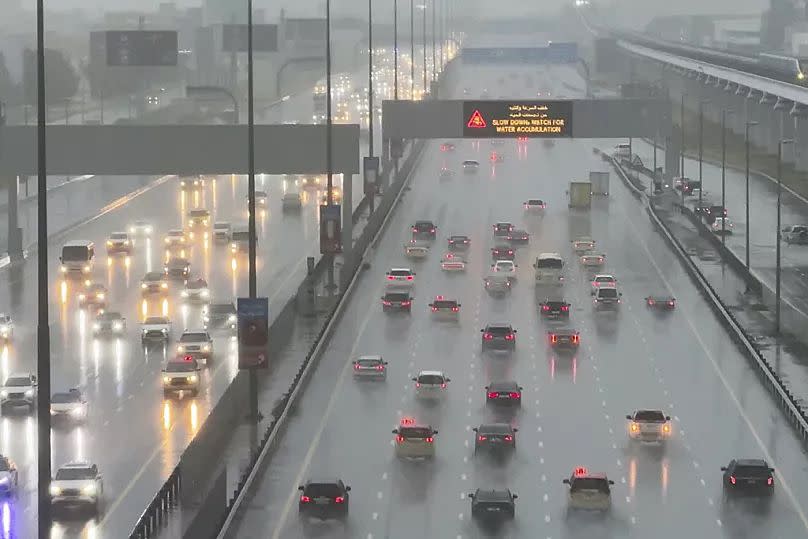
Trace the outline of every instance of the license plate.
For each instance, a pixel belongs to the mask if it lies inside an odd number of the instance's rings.
[[[320,505],[325,505],[330,504],[331,500],[327,498],[319,498],[315,499],[315,504]]]
[[[751,484],[750,485],[758,483],[757,482],[757,480],[751,479],[749,480],[747,480],[747,484]]]
[[[487,511],[492,512],[499,512],[500,510],[500,508],[494,507],[489,507],[488,506]]]

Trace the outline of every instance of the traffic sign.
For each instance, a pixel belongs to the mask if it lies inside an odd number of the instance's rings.
[[[380,162],[379,157],[376,156],[372,157],[364,157],[363,161],[364,177],[364,195],[377,195],[380,191],[380,187],[378,183]]]
[[[238,337],[239,351],[238,363],[239,369],[268,368],[268,323],[269,311],[267,298],[237,298]]]
[[[475,109],[471,115],[467,124],[467,128],[479,129],[486,128],[487,125],[484,119],[479,110],[480,109]]]
[[[464,115],[463,136],[471,138],[502,138],[525,137],[547,138],[572,137],[572,122],[573,102],[569,101],[513,100],[487,100],[483,101],[464,101],[463,106]]]
[[[336,254],[342,252],[341,223],[341,207],[337,204],[324,204],[320,206],[320,254]]]
[[[108,66],[176,66],[178,58],[178,39],[176,31],[167,31],[140,30],[136,31],[106,31],[106,53]]]

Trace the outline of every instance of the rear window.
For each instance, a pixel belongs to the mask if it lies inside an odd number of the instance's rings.
[[[538,199],[532,199],[528,200],[528,202],[529,205],[541,205],[542,203],[542,201]]]
[[[512,225],[508,223],[497,223],[494,227],[498,230],[510,230]]]
[[[184,235],[183,231],[177,230],[171,230],[173,231],[169,231],[167,235],[171,237],[181,237]]]
[[[433,302],[433,305],[438,308],[451,308],[457,306],[457,302],[456,301],[446,300],[438,300]]]
[[[374,366],[380,364],[380,360],[378,359],[359,359],[356,363],[361,366],[365,367]]]
[[[639,421],[665,421],[665,415],[660,411],[638,411],[635,415],[635,419]]]
[[[180,342],[192,342],[207,341],[208,337],[206,333],[185,333],[180,337]]]
[[[114,240],[124,240],[128,238],[128,235],[125,233],[114,233],[110,235],[110,238]]]
[[[439,375],[430,374],[432,375],[420,375],[418,378],[418,382],[422,384],[440,384],[444,383],[444,378]]]
[[[595,282],[599,282],[601,283],[608,282],[612,282],[615,280],[611,277],[606,277],[600,276],[602,277],[596,277]]]
[[[399,435],[400,435],[406,438],[425,438],[429,437],[433,435],[432,429],[425,427],[403,427],[399,429]]]
[[[560,270],[563,266],[563,262],[561,259],[549,258],[544,259],[539,259],[537,262],[537,267],[540,269],[556,269]]]
[[[52,403],[60,404],[73,403],[80,402],[82,396],[77,392],[68,392],[66,393],[57,393],[53,395],[52,400],[51,398]]]
[[[420,228],[430,228],[434,227],[433,223],[425,221],[419,221],[415,223],[415,227]]]
[[[145,275],[143,280],[146,281],[162,281],[163,279],[163,275],[162,273],[154,272],[150,272]]]
[[[312,483],[306,486],[305,489],[305,494],[311,497],[325,497],[334,498],[338,496],[342,496],[343,494],[340,488],[335,484]]]
[[[485,425],[478,428],[478,433],[489,434],[511,434],[511,426],[503,424],[501,425]]]
[[[57,481],[62,480],[77,480],[94,479],[95,475],[91,468],[62,468],[57,471],[55,478]]]
[[[599,297],[604,298],[617,298],[618,294],[617,290],[613,288],[603,288],[599,290]]]
[[[465,236],[452,236],[450,239],[453,241],[463,241],[467,239],[467,237]]]
[[[465,166],[477,166],[479,163],[476,161],[464,161],[463,164]]]
[[[767,478],[771,475],[767,467],[757,466],[740,465],[735,467],[734,473],[738,476],[745,477],[756,477]]]
[[[493,335],[498,336],[502,336],[506,335],[511,334],[512,330],[508,327],[493,327],[489,326],[487,329],[487,332]]]
[[[188,214],[192,217],[205,217],[209,216],[209,211],[205,210],[191,210]]]
[[[384,297],[388,300],[393,301],[404,301],[409,299],[409,295],[405,293],[389,293]]]
[[[408,276],[412,274],[413,273],[409,270],[391,270],[389,275],[396,276]]]
[[[197,366],[196,362],[192,361],[172,361],[167,364],[166,369],[167,372],[194,372]]]
[[[97,316],[97,321],[113,321],[120,320],[122,316],[118,313],[103,313]]]
[[[606,479],[584,478],[580,478],[573,481],[571,487],[571,492],[578,492],[584,490],[593,490],[608,494],[610,490],[608,482]]]
[[[566,302],[561,301],[549,301],[545,303],[551,308],[554,309],[559,309],[566,304],[564,303]]]

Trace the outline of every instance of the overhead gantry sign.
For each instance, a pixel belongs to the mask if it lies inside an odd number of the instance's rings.
[[[465,138],[509,138],[514,136],[523,137],[572,137],[572,101],[465,101],[463,105],[464,117],[468,119],[462,132]]]

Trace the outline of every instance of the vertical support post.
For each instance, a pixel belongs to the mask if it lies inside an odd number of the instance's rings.
[[[703,196],[704,187],[703,182],[703,109],[704,101],[700,99],[699,104],[699,141],[698,139],[699,147],[699,180],[700,184],[699,199],[699,207],[701,207]]]
[[[415,53],[414,44],[414,0],[410,0],[410,29],[411,45],[410,49],[411,55],[410,54],[411,72],[410,100],[414,100],[414,84],[415,70],[414,57]]]
[[[433,81],[437,80],[437,75],[438,71],[437,64],[436,39],[436,2],[440,0],[432,0],[432,29],[431,33],[432,41],[432,76],[431,80]],[[433,98],[437,98],[434,95]]]
[[[327,179],[327,205],[333,205],[333,166],[332,143],[333,120],[332,115],[332,86],[331,73],[332,69],[331,46],[330,7],[331,3],[330,0],[326,0],[326,90],[327,94],[326,99],[327,130],[326,151]],[[328,269],[327,267],[328,279],[327,286],[331,289],[335,288],[334,269],[334,258],[333,254],[328,257]],[[343,249],[344,247],[345,231],[342,229]],[[343,184],[343,207],[344,205],[344,191],[346,186]]]
[[[342,225],[343,270],[340,273],[341,291],[345,290],[350,279],[353,260],[353,218],[352,214],[353,202],[353,174],[343,173]]]
[[[426,38],[427,26],[427,0],[424,0],[422,19],[422,42],[423,64],[422,68],[423,74],[423,78],[422,95],[425,97],[428,88],[427,79],[427,42]]]
[[[370,157],[374,157],[374,112],[373,65],[372,9],[372,0],[368,0],[368,93],[369,131],[368,136],[369,140],[368,147],[368,152]],[[374,211],[375,195],[372,193],[365,195],[369,197],[369,214],[372,215]],[[353,212],[348,211],[349,215]]]
[[[257,298],[257,276],[256,261],[257,255],[256,250],[257,246],[256,235],[255,181],[254,112],[254,76],[253,53],[253,0],[247,0],[247,36],[248,104],[248,195],[249,227],[249,298]],[[256,369],[249,369],[249,378],[250,421],[255,425],[259,420],[258,403],[258,382]]]
[[[726,175],[726,119],[727,113],[726,109],[722,109],[721,124],[722,134],[721,138],[722,152],[721,183],[722,215],[722,244],[725,244],[726,232],[726,219],[723,217],[726,212],[726,195],[725,191]]]
[[[399,92],[399,71],[398,62],[399,57],[398,38],[398,0],[394,0],[394,66],[394,100],[398,100]]]
[[[750,177],[750,128],[758,123],[747,119],[745,131],[745,229],[745,265],[748,271],[750,268],[750,185],[749,181]]]
[[[778,141],[777,166],[777,191],[776,214],[776,274],[775,307],[775,324],[774,333],[778,336],[780,332],[781,298],[781,204],[782,182],[781,176],[782,170],[782,150],[783,140]]]

